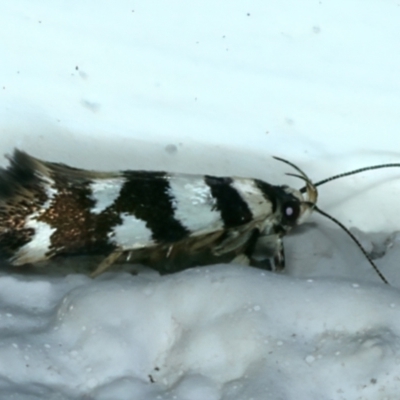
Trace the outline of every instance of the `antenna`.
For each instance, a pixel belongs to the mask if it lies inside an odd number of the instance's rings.
[[[359,240],[352,234],[350,230],[345,227],[341,222],[327,213],[323,211],[316,206],[314,208],[315,212],[316,211],[338,225],[340,227],[346,232],[359,248],[366,258],[375,271],[384,283],[389,285],[389,283],[367,252],[361,244]]]
[[[285,160],[281,159],[277,157],[273,157],[276,159],[284,162],[290,165],[300,172],[301,176],[294,174],[286,174],[293,176],[306,180],[307,185],[299,190],[301,194],[302,193],[308,192],[310,185],[315,189],[316,187],[340,178],[349,176],[357,174],[362,172],[379,169],[388,168],[400,167],[400,163],[381,164],[357,169],[347,172],[335,175],[328,178],[322,180],[316,183],[312,183],[306,175],[297,167],[293,164]],[[343,229],[359,248],[375,271],[384,283],[389,285],[389,283],[367,252],[361,244],[359,240],[353,235],[349,229],[344,226],[341,222],[327,213],[323,211],[314,204],[314,210],[320,214],[324,216],[336,224]]]
[[[287,164],[299,172],[300,175],[296,174],[287,173],[287,175],[289,175],[300,178],[301,179],[306,182],[306,186],[303,189],[305,190],[301,193],[307,192],[308,202],[306,202],[312,209],[315,205],[317,200],[318,194],[318,192],[315,186],[306,174],[298,167],[294,164],[289,161],[282,158],[276,157],[274,156],[273,158],[286,164]]]
[[[324,184],[340,178],[349,176],[368,171],[386,168],[391,168],[400,167],[400,163],[390,163],[388,164],[381,164],[357,169],[347,172],[338,174],[328,178],[322,180],[318,182],[313,184],[314,187],[320,186]],[[302,193],[306,192],[307,188],[306,186],[300,189],[301,194]]]

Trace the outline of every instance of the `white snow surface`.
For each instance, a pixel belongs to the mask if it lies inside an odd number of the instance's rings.
[[[112,2],[88,0],[17,0],[2,3],[0,15],[0,152],[10,154],[15,146],[44,159],[92,169],[143,169],[259,178],[271,183],[302,187],[300,180],[283,175],[291,169],[270,156],[284,157],[302,168],[315,181],[346,170],[377,163],[399,162],[400,90],[400,5],[398,1],[362,0],[247,1],[117,0]],[[95,279],[72,273],[62,276],[0,272],[0,399],[189,400],[362,400],[399,399],[400,363],[400,248],[398,200],[400,170],[382,170],[343,179],[321,186],[319,206],[350,227],[391,283],[384,285],[358,249],[343,231],[317,215],[285,239],[287,269],[280,275],[240,265],[213,265],[162,277],[145,268],[137,276],[113,270]],[[81,259],[75,258],[63,262],[73,268]]]

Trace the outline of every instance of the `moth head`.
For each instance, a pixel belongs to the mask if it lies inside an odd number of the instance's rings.
[[[283,218],[285,219],[287,225],[292,227],[305,221],[310,215],[316,206],[318,196],[318,192],[315,186],[305,173],[295,165],[288,161],[277,157],[274,158],[287,164],[294,168],[299,174],[288,173],[287,175],[297,177],[306,182],[305,191],[305,195],[299,190],[294,189],[287,186],[281,187],[288,196],[288,199],[283,202],[282,207]]]
[[[287,186],[283,186],[282,189],[289,195],[292,200],[288,200],[282,203],[282,213],[284,218],[290,226],[298,225],[304,222],[310,215],[314,209],[316,205],[317,193],[312,193],[312,196],[307,195],[307,197],[303,196],[298,190],[291,188]]]
[[[297,211],[292,211],[295,209],[287,202],[283,204],[282,211],[284,219],[293,220],[292,226],[303,222],[311,213],[314,210],[329,219],[346,232],[359,248],[375,271],[384,283],[388,285],[388,281],[378,268],[368,253],[357,238],[338,220],[320,209],[316,204],[318,193],[316,188],[319,186],[337,179],[367,171],[375,170],[385,168],[400,167],[399,163],[380,164],[361,168],[332,176],[315,183],[312,182],[302,170],[295,165],[288,161],[278,157],[273,157],[276,159],[289,165],[301,174],[300,175],[288,173],[287,175],[295,176],[305,181],[306,185],[299,190],[292,189],[286,186],[281,187],[287,194],[297,199],[299,205],[297,205]],[[283,232],[290,231],[290,225],[282,225]],[[299,215],[294,219],[295,213]]]

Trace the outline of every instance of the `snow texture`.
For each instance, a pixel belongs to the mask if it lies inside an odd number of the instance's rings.
[[[399,161],[398,134],[400,118],[400,52],[400,6],[397,1],[313,0],[194,2],[178,0],[54,1],[16,0],[2,4],[0,16],[0,133],[0,153],[10,153],[16,147],[45,159],[91,169],[141,169],[260,178],[272,183],[301,187],[302,181],[283,175],[291,169],[270,156],[281,156],[299,166],[315,181],[359,166]],[[65,276],[2,271],[0,275],[0,398],[18,400],[54,399],[59,400],[245,400],[397,400],[400,375],[400,245],[398,208],[400,170],[382,170],[342,179],[320,187],[319,206],[350,227],[391,283],[385,286],[347,235],[322,217],[314,216],[285,239],[287,268],[283,275],[237,265],[214,265],[163,277],[143,267],[138,275],[112,271],[93,279],[72,272]],[[73,269],[82,259],[74,258],[51,263]]]

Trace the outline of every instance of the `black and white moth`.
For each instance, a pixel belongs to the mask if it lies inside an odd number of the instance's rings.
[[[282,237],[311,213],[317,200],[317,191],[304,174],[303,178],[307,182],[305,198],[300,192],[287,186],[275,186],[261,180],[235,177],[224,177],[141,171],[97,172],[78,169],[61,164],[43,161],[17,150],[11,155],[9,168],[0,170],[0,255],[14,266],[37,263],[56,256],[80,254],[102,254],[105,258],[92,275],[98,275],[120,258],[127,257],[133,262],[144,263],[164,273],[172,272],[195,265],[201,265],[222,261],[227,262],[237,257],[246,257],[250,264],[279,271],[284,268]]]
[[[331,219],[342,227],[358,245],[383,281],[388,283],[355,237],[339,222],[319,209],[316,204],[318,195],[316,187],[332,180],[368,170],[389,167],[399,167],[399,164],[388,164],[369,167],[334,176],[314,184],[298,167],[288,161],[275,157],[294,168],[299,174],[291,174],[304,180],[307,185],[298,191],[285,185],[277,186],[257,179],[142,171],[96,172],[74,168],[61,164],[39,160],[17,149],[10,158],[8,169],[0,169],[0,256],[14,266],[39,263],[57,256],[86,255],[103,255],[103,260],[90,275],[97,276],[121,258],[153,267],[161,273],[170,273],[193,266],[236,260],[258,267],[280,271],[284,268],[284,256],[282,238],[296,225],[300,224],[315,210]]]

